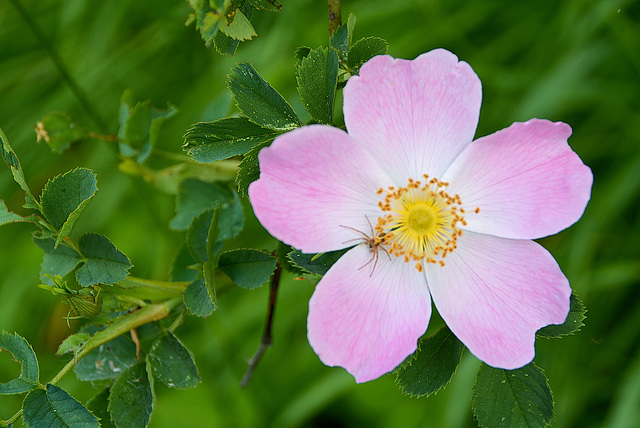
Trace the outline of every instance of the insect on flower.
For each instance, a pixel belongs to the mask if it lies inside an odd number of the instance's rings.
[[[353,231],[361,235],[361,237],[344,241],[345,244],[350,242],[361,241],[361,243],[367,244],[372,253],[372,258],[359,268],[359,270],[364,268],[373,262],[374,262],[370,275],[372,276],[378,263],[379,255],[379,251],[382,250],[387,256],[391,260],[389,253],[383,245],[387,234],[383,232],[378,234],[375,232],[371,222],[367,216],[365,216],[369,225],[370,231],[370,236],[364,232],[349,226],[341,225],[339,226]]]

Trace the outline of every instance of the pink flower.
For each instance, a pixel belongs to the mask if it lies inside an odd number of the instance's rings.
[[[473,141],[481,103],[481,82],[469,65],[444,49],[427,52],[412,61],[379,56],[369,60],[344,88],[344,115],[347,131],[324,125],[306,126],[282,135],[259,153],[261,177],[248,188],[256,217],[274,237],[306,253],[328,252],[354,246],[336,262],[319,282],[309,304],[308,337],[311,345],[325,365],[345,367],[359,383],[372,380],[392,370],[416,349],[418,340],[426,331],[431,313],[431,300],[450,329],[476,357],[495,368],[516,369],[533,361],[536,330],[548,324],[563,324],[569,310],[571,287],[553,257],[533,239],[555,234],[579,220],[591,195],[592,173],[566,143],[572,129],[564,123],[532,119]]]

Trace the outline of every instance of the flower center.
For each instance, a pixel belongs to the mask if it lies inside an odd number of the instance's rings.
[[[463,232],[457,226],[467,224],[464,218],[465,212],[459,195],[450,195],[445,191],[449,184],[424,174],[424,182],[410,178],[406,186],[397,188],[391,186],[386,190],[381,188],[376,192],[384,198],[378,204],[383,213],[378,219],[375,228],[376,239],[385,247],[390,255],[403,258],[404,262],[415,261],[416,270],[423,271],[423,262],[445,266],[444,258],[457,248],[457,241]],[[473,212],[478,213],[480,208],[475,208]]]

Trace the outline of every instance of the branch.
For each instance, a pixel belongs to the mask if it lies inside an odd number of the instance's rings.
[[[280,263],[278,263],[270,282],[270,290],[268,306],[264,332],[258,349],[249,362],[249,366],[242,380],[240,385],[242,388],[246,387],[251,377],[253,372],[258,364],[267,348],[272,346],[273,342],[272,337],[272,328],[275,306],[282,269]]]
[[[341,24],[341,0],[328,0],[328,8],[329,30],[329,35],[331,38],[337,29]]]

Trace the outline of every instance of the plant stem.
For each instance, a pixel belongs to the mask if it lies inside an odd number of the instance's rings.
[[[67,68],[58,54],[46,38],[36,23],[19,0],[10,0],[18,11],[42,46],[47,52],[64,81],[67,83],[71,90],[83,106],[87,113],[99,128],[103,131],[107,129],[106,123],[98,113],[90,102],[87,96],[77,83],[71,76]]]
[[[168,315],[170,311],[181,303],[182,299],[178,298],[158,304],[149,304],[135,312],[124,316],[106,328],[94,334],[87,342],[82,349],[78,352],[77,357],[68,362],[63,368],[49,383],[56,385],[68,372],[74,366],[76,361],[81,359],[94,349],[107,342],[133,329],[154,321],[161,319]]]
[[[329,30],[329,36],[332,37],[337,29],[341,24],[341,0],[328,0],[328,8]]]
[[[249,366],[242,380],[240,385],[242,388],[246,387],[256,367],[267,348],[272,346],[273,342],[272,337],[272,328],[275,306],[282,269],[281,265],[278,263],[270,282],[270,290],[268,306],[264,332],[258,349],[253,357],[249,362]]]

